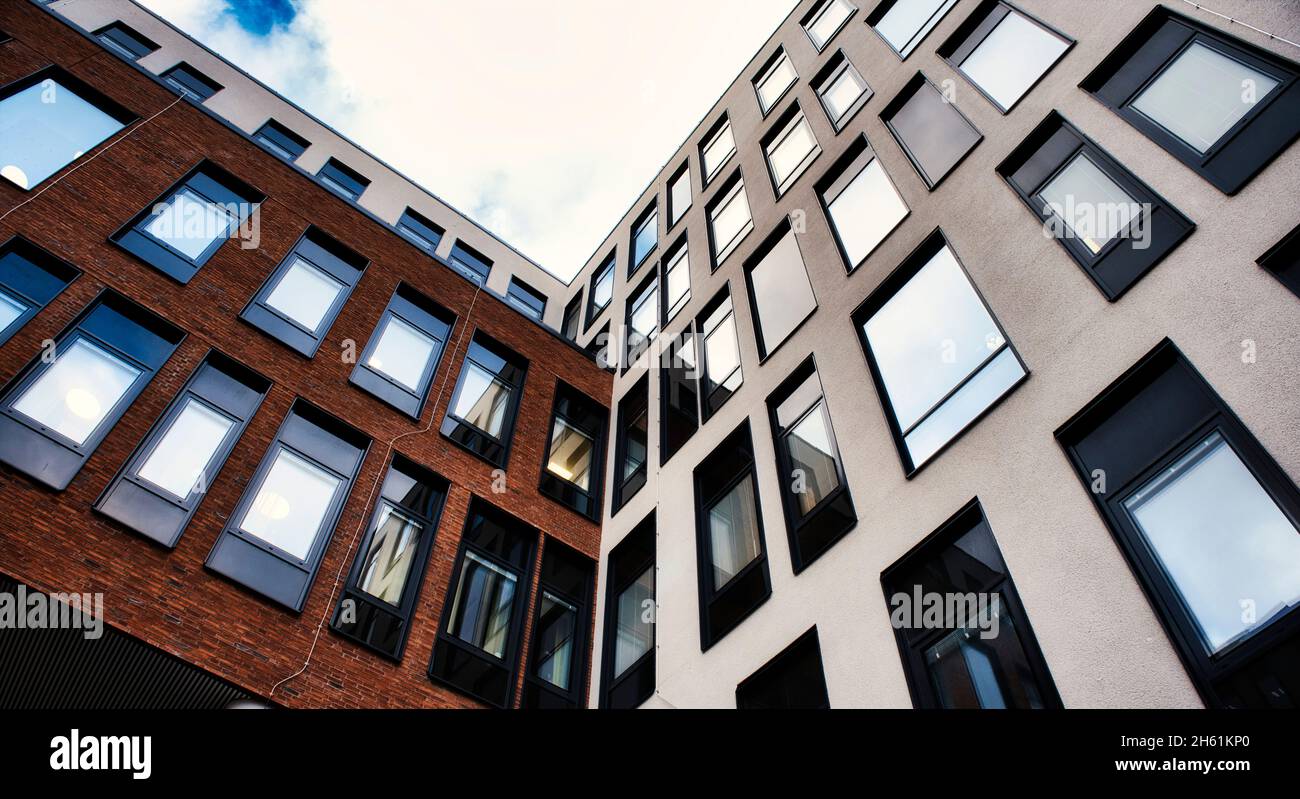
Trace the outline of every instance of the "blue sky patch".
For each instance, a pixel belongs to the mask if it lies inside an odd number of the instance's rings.
[[[294,18],[296,11],[290,0],[228,0],[230,10],[242,28],[258,36],[267,36],[275,26],[287,26]]]

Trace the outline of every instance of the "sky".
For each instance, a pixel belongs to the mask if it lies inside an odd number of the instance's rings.
[[[566,281],[572,277],[795,4],[796,0],[355,0],[139,0],[144,5],[318,117]]]

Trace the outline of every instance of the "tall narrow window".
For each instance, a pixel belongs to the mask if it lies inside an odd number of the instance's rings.
[[[642,705],[655,691],[656,567],[656,540],[655,517],[653,511],[609,552],[605,576],[606,589],[602,676],[601,708],[630,709]]]
[[[591,635],[590,620],[595,564],[591,559],[553,539],[547,538],[543,550],[536,611],[532,635],[532,647],[521,705],[525,708],[579,708],[586,698],[586,664]]]
[[[399,219],[396,227],[397,231],[417,246],[431,254],[436,251],[445,231],[426,217],[408,207]]]
[[[687,239],[684,235],[680,240],[667,250],[663,260],[662,288],[663,294],[663,304],[662,317],[665,325],[671,321],[682,308],[690,301],[691,291],[690,265]]]
[[[696,336],[693,329],[688,327],[681,335],[669,342],[664,354],[660,372],[661,426],[661,464],[665,464],[694,434],[700,425],[700,413],[699,372],[696,355]]]
[[[1026,379],[1029,373],[939,230],[935,232],[866,299],[853,316],[907,476],[912,475]]]
[[[708,206],[709,231],[713,271],[717,269],[728,256],[734,251],[753,228],[752,216],[742,174],[737,170],[734,176],[728,180]]]
[[[136,61],[159,49],[159,45],[120,21],[116,21],[106,26],[97,30],[92,34],[104,46],[130,61]]]
[[[933,190],[982,140],[982,135],[951,102],[944,98],[922,73],[918,73],[880,114],[888,129],[905,152],[929,189]]]
[[[618,406],[618,422],[616,448],[616,464],[613,512],[617,512],[646,484],[648,469],[648,376],[643,376],[621,399]]]
[[[47,253],[24,239],[15,236],[0,246],[0,346],[8,340],[80,275],[80,271]]]
[[[736,153],[736,144],[728,117],[724,115],[705,138],[701,148],[701,163],[706,187]]]
[[[701,350],[696,353],[701,359],[700,391],[703,414],[705,418],[711,417],[740,387],[743,381],[738,337],[729,288],[724,288],[705,308],[696,321],[696,329]]]
[[[802,20],[801,24],[818,52],[823,50],[857,10],[856,6],[846,0],[823,0],[814,6]]]
[[[1073,40],[1020,11],[1004,0],[984,0],[938,50],[939,54],[967,78],[1004,113],[1009,112],[1016,104],[1065,54],[1073,44]]]
[[[632,234],[631,249],[631,262],[628,270],[629,276],[635,273],[658,244],[658,214],[656,205],[652,205],[635,223]]]
[[[626,359],[624,363],[625,370],[635,363],[648,348],[651,342],[658,333],[660,320],[659,278],[658,274],[652,274],[630,294],[627,304],[625,324],[626,336]]]
[[[612,299],[614,284],[616,259],[615,254],[611,254],[593,274],[589,294],[589,305],[587,311],[586,326],[590,327],[595,320],[608,306]]]
[[[527,360],[478,331],[474,336],[467,351],[458,382],[441,429],[442,434],[492,464],[505,469],[528,364]]]
[[[668,191],[668,204],[669,226],[675,225],[692,205],[692,190],[689,163],[688,161],[671,179]]]
[[[901,59],[906,59],[958,0],[884,0],[868,15],[867,22]]]
[[[580,331],[583,294],[579,285],[579,292],[570,301],[565,308],[560,331],[562,336],[572,342],[576,342]]]
[[[592,520],[598,520],[601,512],[601,493],[604,471],[603,453],[608,417],[608,409],[564,383],[558,383],[551,422],[551,429],[543,459],[544,464],[539,491]]]
[[[873,92],[853,64],[841,51],[837,51],[813,78],[812,85],[828,117],[836,131],[843,130],[853,116],[873,96]]]
[[[765,65],[753,82],[758,98],[761,111],[766,115],[795,83],[799,77],[784,48],[777,51]]]
[[[746,283],[756,325],[757,340],[760,356],[765,358],[777,349],[816,310],[817,304],[800,249],[788,216],[777,227],[745,262]]]
[[[359,358],[350,379],[352,383],[413,418],[419,419],[454,320],[454,315],[405,283],[400,283]]]
[[[286,161],[293,162],[310,146],[310,142],[306,139],[273,119],[269,119],[254,133],[254,138],[258,143]]]
[[[453,268],[471,281],[481,286],[486,284],[493,263],[480,253],[462,242],[456,242],[452,249],[450,263]]]
[[[865,136],[858,136],[835,164],[818,182],[815,187],[822,207],[828,218],[837,246],[847,270],[851,272],[861,266],[872,252],[899,226],[909,213],[908,207],[882,166]]]
[[[547,299],[543,294],[522,281],[516,276],[512,276],[507,293],[507,301],[523,314],[539,322],[543,320]]]
[[[823,669],[817,630],[814,626],[736,687],[737,709],[826,709],[830,707]]]
[[[202,73],[187,63],[181,62],[160,75],[163,82],[189,99],[201,103],[223,89],[223,86]]]
[[[813,162],[820,153],[821,149],[802,110],[796,102],[776,120],[771,131],[761,141],[775,191],[778,197],[785,193]]]
[[[356,201],[369,185],[370,180],[335,158],[330,158],[317,174],[318,179],[328,188],[350,200]]]

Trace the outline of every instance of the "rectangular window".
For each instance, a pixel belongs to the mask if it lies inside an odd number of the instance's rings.
[[[828,406],[814,361],[810,355],[766,400],[774,440],[792,562],[795,573],[799,573],[823,554],[854,527],[857,519],[835,438]]]
[[[49,67],[0,88],[0,165],[0,176],[21,189],[30,190],[85,155],[136,119],[135,115],[58,67]],[[59,98],[58,102],[44,101],[49,95]]]
[[[254,134],[255,141],[286,161],[293,162],[310,146],[310,142],[285,126],[272,119],[268,119]]]
[[[982,135],[951,102],[947,101],[922,73],[918,73],[882,112],[881,117],[895,139],[903,149],[929,189],[933,191],[938,185],[982,140]]]
[[[0,246],[0,346],[8,340],[80,275],[80,271],[49,254],[22,238],[15,236]]]
[[[145,262],[182,284],[189,282],[226,240],[240,233],[240,229],[265,198],[263,194],[214,164],[205,161],[171,187],[152,204],[111,237],[114,242]]]
[[[865,136],[859,135],[849,146],[840,158],[815,186],[821,206],[827,217],[846,270],[851,272],[857,269],[902,222],[911,212],[883,167]]]
[[[634,225],[630,250],[632,254],[630,266],[628,272],[629,277],[636,272],[649,255],[656,248],[658,241],[658,220],[657,205],[652,205],[637,221]]]
[[[455,391],[441,429],[442,434],[490,463],[504,469],[508,460],[511,441],[528,365],[527,360],[478,331],[470,344]]]
[[[707,186],[736,153],[736,145],[728,117],[724,115],[705,138],[704,143],[701,147],[701,162],[704,179],[704,185]]]
[[[663,308],[662,317],[665,324],[671,321],[682,308],[690,301],[691,291],[690,265],[687,238],[684,236],[667,251],[663,260],[663,273],[662,277],[663,293]]]
[[[696,337],[693,329],[688,327],[677,337],[670,341],[663,357],[660,374],[660,384],[661,464],[665,464],[694,434],[700,425],[699,372],[696,355]]]
[[[64,490],[184,338],[182,331],[115,293],[105,291],[56,339],[52,348],[35,356],[13,380],[0,398],[0,461],[56,490]]]
[[[189,64],[181,62],[160,75],[163,82],[189,99],[201,103],[223,89],[223,86],[200,72]]]
[[[1028,377],[1028,371],[941,233],[937,230],[910,255],[852,315],[908,478],[990,410]]]
[[[605,619],[602,664],[602,687],[600,707],[604,709],[632,709],[640,706],[655,692],[656,562],[656,538],[655,517],[653,511],[609,552],[605,576],[606,584]]]
[[[623,366],[624,371],[637,361],[648,348],[651,342],[658,333],[660,320],[659,275],[651,274],[628,297],[625,322],[626,338],[626,359]]]
[[[764,359],[774,352],[818,307],[797,240],[787,216],[746,261],[744,269],[760,356]]]
[[[515,685],[538,531],[476,497],[472,499],[430,664],[429,678],[498,708],[510,707]]]
[[[922,709],[949,708],[1020,709],[1059,708],[1063,707],[1013,582],[978,500],[971,502],[880,576],[914,705]],[[933,619],[915,604],[928,602],[928,596],[943,599],[945,611]]]
[[[699,355],[702,359],[700,382],[700,391],[703,418],[710,418],[739,389],[743,381],[738,336],[729,287],[724,287],[705,308],[695,321],[697,340],[701,342]]]
[[[543,319],[547,300],[545,296],[516,277],[512,275],[506,296],[509,303],[527,316],[539,322]]]
[[[753,228],[752,216],[742,175],[739,170],[721,188],[707,208],[713,272],[733,252]]]
[[[797,102],[774,123],[771,131],[764,137],[761,143],[765,154],[770,176],[777,196],[784,194],[813,162],[820,153],[821,149],[802,110]]]
[[[610,326],[607,322],[601,330],[588,341],[585,350],[593,359],[600,368],[610,371],[615,371],[614,361],[616,357],[611,350],[613,339],[610,333]]]
[[[1196,225],[1054,110],[996,169],[1041,222],[1044,231],[1052,235],[1111,302],[1118,299],[1190,234]]]
[[[698,574],[701,614],[701,649],[707,651],[767,600],[771,593],[749,424],[746,420],[694,469],[697,528]]]
[[[582,303],[583,295],[579,285],[579,293],[572,298],[565,308],[561,326],[561,336],[575,343],[580,332]]]
[[[956,4],[957,0],[883,0],[867,18],[867,22],[901,59],[906,59],[952,7]]]
[[[857,69],[841,51],[837,51],[813,78],[812,85],[830,121],[837,132],[844,129],[853,116],[862,108],[874,94]]]
[[[615,486],[612,513],[616,513],[646,484],[648,469],[648,412],[649,392],[648,375],[642,377],[619,401],[617,415],[618,425],[617,429]]]
[[[492,266],[492,261],[462,242],[456,242],[453,246],[450,259],[451,267],[471,281],[481,286],[486,285]]]
[[[737,709],[830,709],[824,674],[817,631],[815,625],[736,687]]]
[[[363,434],[299,399],[286,417],[207,558],[205,566],[295,612],[300,613],[370,442]]]
[[[352,383],[416,420],[420,418],[431,385],[455,319],[454,315],[405,283],[400,283],[358,359],[350,378]]]
[[[360,543],[331,624],[334,631],[396,662],[401,661],[448,487],[446,480],[399,455],[393,455],[365,536]]]
[[[586,326],[590,327],[597,316],[607,308],[612,298],[614,285],[616,258],[615,254],[611,254],[608,258],[596,271],[593,275],[589,292],[590,299],[587,314]]]
[[[314,355],[368,264],[364,258],[314,227],[310,227],[245,308],[239,317],[309,359]]]
[[[551,429],[543,459],[544,466],[539,490],[580,514],[594,520],[600,520],[602,491],[604,480],[603,450],[607,431],[608,409],[564,383],[558,383],[551,421]]]
[[[691,206],[693,201],[689,162],[686,162],[671,180],[668,191],[669,228],[677,223]]]
[[[1074,41],[1002,0],[984,0],[937,51],[941,57],[962,74],[1005,114],[1073,47]]]
[[[159,49],[159,45],[118,20],[108,25],[95,31],[92,35],[104,46],[130,61],[135,61]]]
[[[445,232],[443,228],[434,223],[426,217],[408,207],[404,211],[397,223],[396,230],[417,246],[431,254],[435,252]]]
[[[813,7],[801,21],[802,26],[817,50],[820,53],[856,12],[857,8],[847,0],[824,0]]]
[[[1257,260],[1258,264],[1275,276],[1278,280],[1298,297],[1300,297],[1300,226],[1298,226]],[[0,337],[1,344],[4,337]]]
[[[796,82],[799,77],[785,50],[781,47],[765,65],[758,76],[752,80],[758,98],[761,111],[766,115]]]
[[[521,703],[521,708],[564,709],[583,707],[586,697],[587,655],[591,638],[591,606],[596,564],[589,558],[551,538],[547,538],[544,544],[537,599],[537,610],[533,626],[531,655]]]
[[[323,185],[346,198],[354,201],[358,199],[369,185],[370,181],[362,175],[335,158],[330,158],[316,175]]]
[[[1300,64],[1159,5],[1080,83],[1081,87],[1225,194],[1233,195],[1300,135]]]

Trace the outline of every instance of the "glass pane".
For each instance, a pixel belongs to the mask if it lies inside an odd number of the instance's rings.
[[[706,147],[703,158],[704,174],[710,177],[735,150],[734,136],[728,123]]]
[[[14,410],[57,432],[81,446],[88,440],[141,374],[140,370],[84,339],[78,339],[56,355],[56,359],[13,403]]]
[[[225,207],[208,201],[186,187],[173,195],[168,202],[157,205],[144,229],[148,234],[192,260],[197,260],[212,242],[226,239],[236,220]]]
[[[894,115],[890,121],[891,126],[927,179],[928,184],[934,185],[956,165],[968,151],[978,143],[980,135],[958,112],[954,103],[947,102],[933,85],[924,81],[916,91]]]
[[[955,4],[956,0],[898,0],[895,4],[875,26],[876,31],[889,42],[891,46],[903,56],[907,56],[933,27],[937,24],[943,12]]]
[[[679,220],[692,203],[692,197],[689,170],[682,172],[670,188],[670,209],[673,217],[672,222]]]
[[[1213,654],[1259,630],[1300,602],[1300,532],[1217,431],[1148,483],[1123,503],[1200,630],[1207,651]]]
[[[266,304],[313,332],[317,332],[326,314],[344,289],[344,285],[301,258],[296,258],[267,298]]]
[[[4,333],[10,325],[14,323],[20,316],[28,310],[28,306],[22,302],[1,291],[0,292],[0,334]]]
[[[590,473],[594,448],[594,442],[592,438],[557,417],[554,422],[550,446],[550,454],[547,465],[548,471],[586,491],[590,489]]]
[[[0,175],[23,189],[34,187],[121,129],[122,124],[56,81],[45,80],[0,101]]]
[[[816,307],[816,300],[793,232],[788,231],[749,273],[758,323],[762,334],[762,347],[765,354],[774,351]]]
[[[829,215],[845,251],[849,267],[856,267],[902,220],[908,214],[908,208],[876,159],[873,159],[828,206]]]
[[[803,166],[806,158],[819,147],[805,116],[800,116],[786,134],[773,145],[768,154],[777,185],[783,188],[788,180]]]
[[[1234,125],[1279,84],[1277,80],[1198,42],[1193,42],[1132,102],[1132,107],[1149,117],[1200,153],[1206,152]]]
[[[619,595],[617,602],[617,624],[614,657],[614,677],[620,676],[653,646],[655,617],[655,568],[651,566],[630,586]]]
[[[623,477],[625,481],[643,467],[646,461],[648,440],[648,414],[644,409],[629,422],[625,435]]]
[[[720,384],[741,365],[733,313],[729,315],[705,338],[706,373],[709,380],[715,385]]]
[[[827,43],[847,17],[852,13],[853,7],[845,0],[830,0],[822,11],[810,24],[807,30],[819,50]]]
[[[957,629],[924,651],[924,660],[941,707],[998,709],[1013,708],[1042,709],[1043,704],[1037,684],[1013,621],[999,608],[996,637],[985,639],[979,629]]]
[[[367,361],[369,367],[381,372],[413,392],[418,392],[421,387],[421,380],[437,346],[436,340],[398,317],[390,315],[378,342]]]
[[[709,509],[708,518],[713,575],[713,591],[719,591],[739,572],[761,554],[752,473],[744,477],[732,490]]]
[[[322,528],[331,503],[343,481],[286,449],[281,448],[239,525],[241,529],[302,560],[306,559]]]
[[[451,615],[451,634],[464,641],[499,659],[505,657],[517,579],[516,575],[498,567],[470,551],[466,551]]]
[[[511,395],[511,389],[476,364],[466,361],[462,388],[452,412],[455,416],[494,437],[499,438],[504,430],[506,413]]]
[[[596,309],[604,308],[611,301],[614,279],[614,271],[611,264],[598,278],[592,289],[592,298],[593,304]]]
[[[657,213],[653,213],[642,225],[636,232],[633,250],[634,250],[633,264],[638,264],[647,256],[657,243]]]
[[[1068,47],[1066,42],[1014,11],[1010,11],[972,52],[961,65],[962,71],[1004,109],[1009,109],[1043,75]]]
[[[769,110],[787,88],[797,80],[797,75],[788,57],[783,53],[779,60],[759,83],[757,89],[763,111]]]
[[[669,317],[673,316],[685,303],[689,299],[690,283],[689,256],[684,245],[667,270],[666,275],[666,303]]]
[[[1141,206],[1089,158],[1081,153],[1041,190],[1041,198],[1068,228],[1068,236],[1077,239],[1095,254],[1099,252],[1108,241],[1124,234],[1133,220],[1141,214]]]
[[[536,636],[537,655],[536,660],[536,676],[563,690],[569,689],[577,615],[576,608],[548,592],[543,590],[541,600]]]
[[[713,240],[719,256],[724,256],[742,233],[751,223],[752,219],[743,182],[731,197],[713,211]]]
[[[641,296],[636,298],[629,321],[630,330],[632,334],[628,339],[635,344],[644,339],[652,337],[657,333],[659,316],[658,285],[654,281]]]
[[[796,487],[795,495],[801,514],[807,514],[824,498],[839,486],[837,467],[823,405],[819,405],[795,426],[786,439],[793,473],[790,477],[791,485]]]
[[[206,469],[234,424],[233,420],[190,396],[180,411],[139,469],[138,476],[182,500],[186,499],[196,487],[204,491],[214,475],[206,474]]]
[[[1009,391],[1026,373],[1012,351],[1008,348],[1003,350],[979,371],[976,376],[966,383],[905,437],[905,444],[914,465],[918,466],[925,462],[998,399]]]
[[[835,79],[832,83],[823,90],[822,96],[830,116],[833,121],[837,122],[851,109],[853,105],[866,90],[866,83],[850,64]]]
[[[371,596],[395,606],[400,606],[408,577],[412,571],[424,529],[423,525],[390,507],[385,505],[364,559],[361,574],[358,580],[358,588]]]

